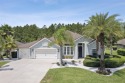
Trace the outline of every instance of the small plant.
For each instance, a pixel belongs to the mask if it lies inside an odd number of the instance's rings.
[[[101,71],[99,67],[97,71],[96,72],[96,73],[106,75],[110,75],[111,72],[110,69],[106,69],[102,71]]]
[[[59,62],[55,63],[59,66],[60,66],[60,63]]]
[[[81,64],[81,61],[79,59],[79,64]]]
[[[72,59],[74,57],[70,55],[66,55],[65,57],[64,55],[64,59]]]
[[[121,49],[123,48],[119,49],[118,48],[117,53],[120,55],[125,56],[125,49]]]
[[[62,66],[64,66],[68,63],[66,62],[64,62],[63,61]],[[60,66],[60,63],[59,62],[55,63],[59,66]]]
[[[117,50],[117,46],[113,46],[113,48],[112,46],[113,50]]]
[[[71,64],[75,64],[76,61],[74,60],[70,61],[73,63]]]

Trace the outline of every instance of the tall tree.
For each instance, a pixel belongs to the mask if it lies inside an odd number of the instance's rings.
[[[5,52],[5,42],[3,37],[1,36],[5,33],[1,30],[0,31],[0,59],[3,59],[3,55]]]
[[[116,17],[117,15],[116,14],[109,16],[108,17],[108,13],[104,14],[100,14],[102,13],[94,15],[89,18],[87,26],[85,31],[83,32],[85,33],[89,36],[95,39],[96,39],[97,43],[100,42],[101,56],[100,61],[100,65],[99,72],[103,73],[107,72],[105,71],[104,56],[104,42],[105,36],[108,35],[106,34],[111,35],[111,30],[115,29],[116,28],[121,28],[119,27],[114,27],[113,23],[117,22],[116,21]]]
[[[13,37],[14,36],[9,35],[7,36],[5,41],[6,41],[5,47],[7,54],[7,58],[8,56],[11,60],[12,55],[11,57],[12,48],[13,49],[17,48],[16,47],[15,41]]]
[[[63,46],[67,43],[71,44],[72,46],[74,43],[73,39],[71,35],[71,34],[67,32],[65,27],[62,27],[56,31],[53,35],[55,41],[51,43],[55,43],[59,45],[60,47],[60,65],[62,66],[63,63],[62,58],[63,54],[62,49],[63,51]]]

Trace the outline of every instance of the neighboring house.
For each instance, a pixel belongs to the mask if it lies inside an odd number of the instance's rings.
[[[49,43],[55,40],[54,39],[53,37],[50,38],[43,38],[43,39],[28,43],[21,45],[18,47],[18,57],[21,58],[34,58],[32,59],[37,58],[59,58],[60,54],[60,46],[56,44],[52,45],[53,46],[48,46]],[[71,56],[75,59],[81,58],[86,56],[87,55],[93,55],[94,51],[95,53],[96,47],[96,43],[93,39],[89,38],[87,38],[79,34],[69,31],[66,32],[70,33],[73,38],[75,46],[74,44],[74,47],[70,46],[69,44],[65,44],[63,48],[63,55],[66,56]]]
[[[120,39],[122,40],[117,41],[116,46],[117,44],[118,48],[125,48],[125,39]]]

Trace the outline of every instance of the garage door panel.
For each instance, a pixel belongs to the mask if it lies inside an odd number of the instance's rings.
[[[57,50],[55,49],[37,49],[36,52],[36,54],[56,54],[57,52]]]
[[[35,54],[36,52],[36,58],[57,58],[57,49],[51,49],[47,48],[49,49],[36,49]]]
[[[43,54],[38,54],[37,53],[36,58],[57,58],[57,55],[55,54],[45,54],[47,55]]]

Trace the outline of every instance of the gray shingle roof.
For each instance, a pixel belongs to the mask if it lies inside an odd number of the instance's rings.
[[[40,39],[29,43],[19,45],[18,48],[28,48],[36,43],[42,39]],[[77,39],[82,37],[83,36],[79,34],[71,31],[66,30],[68,31],[65,32],[70,33],[74,40],[78,40]],[[50,37],[52,38],[48,38],[49,40],[54,41],[54,37]]]
[[[23,43],[16,41],[15,42],[17,46],[24,44]]]
[[[71,35],[73,38],[73,40],[76,40],[82,37],[83,37],[83,36],[77,33],[67,30],[66,32],[70,34],[71,34]],[[48,39],[52,40],[50,41],[54,41],[54,37],[52,37]]]
[[[117,41],[117,44],[125,45],[125,39],[120,39],[122,40]]]
[[[33,45],[39,41],[41,40],[37,40],[35,41],[23,44],[18,46],[18,48],[28,48]]]

